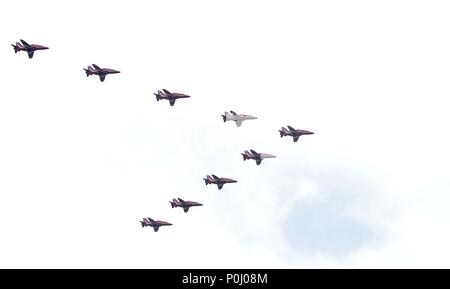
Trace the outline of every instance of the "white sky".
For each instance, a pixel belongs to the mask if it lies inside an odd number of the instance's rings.
[[[0,231],[0,267],[37,268],[170,268],[385,267],[450,267],[449,233],[450,213],[447,208],[450,201],[448,110],[450,68],[450,3],[446,1],[380,1],[70,1],[37,1],[1,2],[0,7],[0,64]],[[23,51],[15,55],[10,45],[21,38],[31,43],[49,46],[50,50],[37,52],[31,61]],[[294,144],[291,139],[280,139],[277,129],[286,124],[316,132]],[[82,68],[92,63],[120,70],[122,74],[108,76],[103,84],[96,76],[86,77]],[[246,121],[239,129],[232,123],[223,124],[220,114],[229,109],[257,116],[258,120]],[[193,96],[170,107],[167,101],[156,102],[153,92],[163,88]],[[257,166],[252,162],[243,162],[240,153],[250,148],[278,156]],[[214,186],[205,186],[202,177],[211,173],[240,180],[219,191]],[[168,202],[173,196],[206,204],[184,214],[181,209],[171,209]],[[156,233],[137,222],[144,216],[174,223]]]

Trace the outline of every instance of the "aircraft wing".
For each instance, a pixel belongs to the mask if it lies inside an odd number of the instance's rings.
[[[255,151],[251,149],[250,148],[250,152],[254,155],[260,157],[260,154]]]
[[[260,165],[262,161],[262,159],[257,159],[256,162],[257,165]]]
[[[237,116],[237,113],[233,111],[230,110],[230,113],[235,116],[236,114]]]
[[[243,120],[242,119],[238,119],[235,121],[238,128],[239,127],[242,125]]]
[[[219,191],[220,190],[223,188],[223,184],[219,184],[218,187]]]
[[[99,75],[100,80],[102,83],[105,79],[106,75],[102,74],[103,75]]]
[[[291,132],[295,132],[297,130],[295,129],[291,126],[287,126],[288,128]]]
[[[21,43],[25,46],[27,47],[31,47],[31,45],[30,45],[25,41],[21,39],[20,38]]]
[[[187,213],[189,209],[189,207],[183,207],[184,212]]]
[[[178,198],[178,202],[179,200],[180,202],[185,203],[185,201],[180,198]]]
[[[28,56],[31,60],[33,58],[34,52],[35,51],[28,51],[27,54],[28,52]]]
[[[298,135],[293,137],[294,142],[297,142],[300,136]]]
[[[174,106],[176,99],[171,99],[169,100],[170,106]]]
[[[215,180],[219,180],[220,178],[215,175],[211,175]]]
[[[92,65],[96,70],[101,71],[103,70],[97,65],[96,64],[92,64]]]
[[[167,89],[163,89],[164,93],[168,94],[166,95],[171,95],[171,94]]]

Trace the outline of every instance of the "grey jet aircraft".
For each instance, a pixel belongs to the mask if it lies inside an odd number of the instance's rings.
[[[250,115],[242,114],[237,114],[236,112],[232,111],[229,112],[231,113],[225,112],[222,116],[224,122],[229,121],[235,121],[237,127],[240,127],[243,121],[246,120],[251,120],[256,119],[258,118]]]

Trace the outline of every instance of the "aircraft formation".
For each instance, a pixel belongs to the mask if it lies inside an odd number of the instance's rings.
[[[35,44],[29,44],[21,38],[16,44],[12,44],[15,53],[22,51],[26,51],[30,60],[32,59],[35,51],[49,49],[49,47]],[[120,74],[119,70],[108,68],[102,68],[95,64],[90,64],[87,68],[83,68],[88,78],[91,74],[99,76],[101,82],[105,81],[107,75],[112,74]],[[177,99],[191,98],[189,94],[171,92],[166,89],[162,89],[154,93],[157,101],[162,100],[169,100],[170,106],[174,106]],[[243,121],[250,120],[255,120],[259,118],[251,115],[239,114],[233,111],[226,112],[222,115],[223,122],[234,121],[237,127],[241,127]],[[287,128],[282,126],[279,132],[281,138],[288,136],[292,137],[294,142],[297,142],[302,135],[311,135],[315,132],[301,129],[296,129],[288,125]],[[244,161],[249,160],[255,160],[257,166],[261,165],[262,160],[269,158],[276,158],[276,156],[266,153],[259,153],[252,149],[241,152]],[[217,185],[218,190],[221,190],[225,184],[237,183],[239,181],[229,178],[221,177],[211,174],[203,178],[206,186],[212,184]],[[185,201],[180,198],[174,198],[169,202],[172,208],[181,207],[186,214],[191,207],[203,206],[203,204],[193,201]],[[156,220],[149,217],[144,217],[140,222],[142,227],[152,227],[154,232],[158,232],[159,228],[163,226],[170,226],[174,225],[166,221]]]

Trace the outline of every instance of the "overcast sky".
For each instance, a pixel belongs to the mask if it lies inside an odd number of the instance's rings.
[[[265,268],[450,267],[449,154],[450,5],[448,1],[114,1],[41,1],[3,1],[0,5],[0,82],[0,267],[12,268]],[[82,68],[92,63],[122,71],[101,83],[96,75],[87,78]],[[25,52],[15,54],[10,44],[20,40],[51,47],[29,59]],[[294,144],[291,138],[279,138],[278,128],[288,125],[316,132]],[[172,108],[167,101],[157,102],[153,93],[162,88],[191,95],[190,99],[179,100]],[[226,109],[257,116],[258,120],[247,121],[239,128],[219,117]],[[235,178],[240,182],[226,185],[221,191],[202,182],[206,174]],[[258,166],[252,161],[244,162],[240,153],[247,149],[273,154],[278,158],[265,160]],[[187,214],[168,205],[173,196],[206,204],[190,210]],[[156,233],[138,223],[143,216],[174,223]]]

